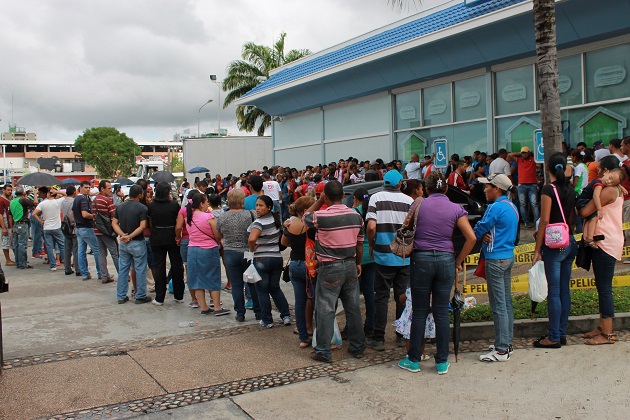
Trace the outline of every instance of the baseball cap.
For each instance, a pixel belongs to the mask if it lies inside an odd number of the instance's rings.
[[[593,143],[593,147],[595,147],[603,145],[603,141],[599,140],[598,140]]]
[[[397,171],[393,170],[386,172],[384,176],[384,184],[387,186],[396,186],[403,180],[403,176]]]
[[[521,149],[521,153],[525,153],[525,152],[529,153],[530,151],[530,150],[527,146],[523,146]]]
[[[484,178],[479,178],[477,182],[484,184],[490,184],[494,186],[499,188],[504,191],[508,191],[512,187],[512,183],[510,179],[504,174],[494,174]]]

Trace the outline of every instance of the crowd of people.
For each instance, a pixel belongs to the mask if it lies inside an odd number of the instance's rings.
[[[280,286],[281,277],[291,282],[294,291],[296,332],[301,349],[310,347],[315,333],[314,360],[330,363],[336,308],[340,300],[347,318],[341,335],[349,341],[348,353],[360,359],[366,347],[384,351],[391,290],[396,300],[396,345],[409,348],[399,367],[412,372],[420,371],[420,362],[430,357],[423,352],[427,331],[434,331],[437,349],[434,359],[439,375],[449,372],[449,302],[463,262],[479,240],[495,328],[495,342],[479,359],[487,362],[508,361],[512,353],[513,323],[511,272],[520,225],[536,230],[534,262],[543,260],[548,284],[549,334],[533,342],[534,347],[559,348],[565,344],[570,303],[569,280],[578,245],[572,237],[553,229],[562,224],[567,232],[584,230],[582,247],[590,248],[599,299],[600,321],[597,329],[584,335],[590,345],[614,343],[612,279],[616,261],[621,260],[624,239],[621,223],[630,219],[629,181],[630,138],[611,140],[607,150],[597,141],[594,151],[579,143],[575,149],[552,155],[544,165],[536,164],[528,148],[488,155],[479,151],[462,159],[453,154],[445,171],[435,169],[432,156],[411,156],[410,162],[359,161],[354,158],[302,169],[275,167],[234,175],[197,178],[191,184],[184,178],[175,197],[168,182],[151,185],[141,178],[124,197],[113,191],[111,181],[87,182],[63,190],[45,187],[29,190],[21,186],[4,185],[0,199],[2,246],[7,266],[31,269],[27,256],[28,237],[32,237],[32,258],[45,258],[52,272],[63,264],[65,274],[92,280],[87,255],[92,254],[98,280],[105,284],[116,281],[117,302],[164,304],[169,289],[176,303],[184,303],[186,283],[190,294],[190,307],[199,309],[201,315],[227,316],[233,312],[222,305],[222,291],[231,293],[236,322],[244,322],[250,309],[262,328],[274,327],[272,299],[282,325],[292,325],[288,302]],[[471,227],[466,210],[446,197],[447,188],[458,188],[489,204],[481,220]],[[413,252],[408,256],[395,254],[390,246],[401,226],[413,227]],[[352,205],[345,201],[343,186],[381,180],[384,189],[371,195],[361,184],[352,190]],[[462,232],[466,242],[456,251],[452,239],[455,228]],[[118,275],[116,280],[107,268],[108,253]],[[246,281],[251,265],[256,270],[257,282]],[[285,264],[281,251],[290,247],[290,262]],[[221,279],[222,263],[228,278],[225,287]],[[360,294],[366,303],[364,315],[360,310]],[[547,172],[548,185],[543,185],[543,170]]]

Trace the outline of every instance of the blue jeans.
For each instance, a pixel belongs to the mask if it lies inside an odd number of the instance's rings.
[[[56,267],[55,248],[57,246],[59,250],[60,258],[64,253],[65,239],[62,232],[60,228],[59,229],[47,230],[43,230],[47,254],[49,261],[50,267],[52,268]]]
[[[507,259],[486,259],[486,266],[485,271],[488,289],[489,301],[493,316],[495,335],[495,349],[502,352],[508,350],[513,338],[513,329],[514,321],[511,290],[511,271],[514,261],[514,257]]]
[[[261,310],[256,288],[256,284],[244,283],[243,278],[243,274],[249,266],[249,262],[244,257],[244,253],[234,250],[224,250],[226,270],[228,271],[229,277],[232,284],[232,297],[235,311],[238,316],[244,316],[246,312],[245,305],[244,287],[248,288],[251,294],[255,314],[260,314]]]
[[[555,249],[551,249],[543,245],[541,250],[548,286],[548,314],[549,318],[548,339],[552,342],[559,342],[561,336],[566,336],[566,333],[571,304],[570,283],[573,262],[577,253],[577,244],[571,235],[570,244],[565,248]]]
[[[147,258],[147,247],[144,240],[132,240],[127,243],[120,242],[119,253],[119,267],[120,269],[117,281],[117,299],[122,300],[127,296],[128,288],[128,278],[130,269],[133,264],[136,272],[136,284],[137,288],[135,298],[140,299],[146,297],[146,280]]]
[[[88,244],[93,252],[95,263],[99,279],[101,277],[100,268],[98,261],[99,251],[99,246],[96,237],[92,228],[76,228],[77,241],[78,245],[78,256],[79,268],[82,275],[84,278],[90,274],[87,261],[87,246]]]
[[[530,223],[528,207],[527,208],[528,203],[531,205],[535,223],[539,218],[538,198],[537,196],[538,188],[536,184],[518,184],[518,192],[521,216],[522,220],[526,223]]]
[[[411,286],[413,314],[410,332],[409,359],[413,362],[419,362],[421,355],[421,347],[424,342],[426,321],[431,305],[436,328],[436,343],[437,351],[435,357],[435,363],[443,363],[448,361],[450,324],[449,313],[449,303],[451,290],[455,279],[455,269],[454,254],[440,251],[420,251],[413,253],[411,260]]]
[[[17,268],[25,269],[27,265],[27,250],[29,234],[29,227],[28,223],[15,223],[13,229],[14,235],[14,250]]]
[[[261,309],[262,321],[266,324],[273,324],[273,318],[271,312],[271,302],[270,295],[273,299],[276,307],[279,310],[281,318],[290,316],[289,306],[285,296],[280,288],[280,278],[284,260],[280,257],[254,257],[255,267],[262,279],[256,285],[259,302]]]
[[[341,299],[346,315],[348,326],[349,353],[362,353],[365,348],[365,336],[362,328],[362,322],[359,303],[359,286],[354,258],[332,263],[319,263],[315,302],[317,327],[316,332],[317,345],[315,349],[316,353],[327,360],[331,360],[331,343],[334,331],[336,302]]]
[[[593,249],[592,258],[593,269],[598,296],[599,306],[599,311],[603,319],[604,318],[614,318],[614,303],[612,291],[612,281],[614,274],[615,266],[616,262],[615,258],[598,248],[599,249]]]
[[[32,254],[35,255],[42,253],[44,251],[43,246],[43,229],[41,224],[32,216],[30,217],[31,223],[32,247]]]
[[[309,338],[306,323],[306,314],[305,316],[307,298],[306,285],[306,268],[304,260],[291,260],[289,273],[294,291],[295,303],[295,313],[296,325],[298,332],[300,341],[306,342]]]

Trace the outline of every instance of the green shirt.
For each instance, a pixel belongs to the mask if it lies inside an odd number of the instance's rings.
[[[24,208],[22,204],[20,203],[21,197],[15,197],[10,203],[10,211],[12,215],[14,221],[17,222],[21,221],[24,216]]]

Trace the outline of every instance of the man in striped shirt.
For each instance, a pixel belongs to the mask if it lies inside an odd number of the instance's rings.
[[[401,227],[414,200],[400,191],[400,184],[404,177],[397,171],[388,171],[384,177],[384,190],[375,194],[370,197],[366,218],[367,222],[367,232],[370,252],[376,264],[375,281],[375,318],[372,338],[367,341],[367,346],[378,351],[384,351],[384,338],[387,324],[388,304],[391,290],[393,286],[396,305],[396,320],[400,317],[405,306],[400,303],[398,297],[405,293],[410,277],[410,260],[395,255],[391,252],[390,245],[394,238],[397,230]],[[405,346],[405,341],[401,335],[397,333],[396,342],[398,346]]]
[[[113,277],[109,274],[107,266],[107,259],[108,249],[117,272],[119,271],[119,261],[118,244],[116,238],[111,236],[105,235],[94,225],[94,233],[97,239],[99,248],[98,258],[98,262],[100,269],[102,283],[105,284],[114,281]],[[94,198],[93,208],[94,214],[100,213],[108,217],[111,222],[114,215],[115,207],[111,198],[112,192],[111,182],[105,180],[101,180],[98,187],[100,193]]]
[[[315,241],[318,266],[315,305],[317,317],[316,347],[310,358],[318,361],[331,362],[331,351],[330,344],[333,336],[335,319],[336,300],[341,299],[346,315],[348,325],[349,353],[356,358],[362,358],[365,345],[365,339],[359,305],[359,288],[358,277],[361,273],[361,263],[363,251],[363,220],[359,214],[342,204],[343,194],[342,184],[336,180],[325,183],[324,192],[314,204],[305,212],[303,220],[307,227],[316,231]],[[325,210],[319,210],[325,202],[328,206]]]

